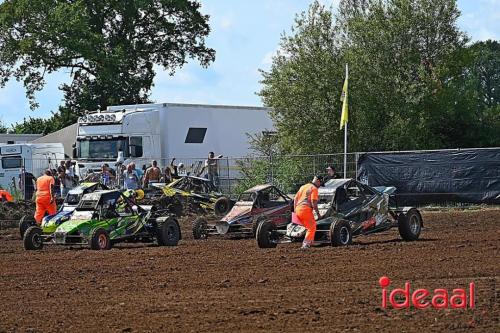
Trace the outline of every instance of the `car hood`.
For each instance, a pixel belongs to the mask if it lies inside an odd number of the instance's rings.
[[[230,211],[227,215],[222,218],[221,221],[229,223],[247,216],[251,213],[252,209],[252,205],[235,205]]]
[[[69,219],[69,217],[72,213],[72,209],[71,211],[67,210],[63,210],[53,215],[50,215],[44,218],[42,222],[42,228],[44,233],[50,233],[54,232],[61,223]]]
[[[72,233],[80,229],[84,226],[89,225],[89,224],[91,220],[83,220],[73,219],[63,223],[57,227],[56,232]]]

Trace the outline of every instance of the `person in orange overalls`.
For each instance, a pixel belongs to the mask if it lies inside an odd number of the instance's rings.
[[[1,202],[5,201],[9,202],[13,202],[13,198],[11,194],[7,191],[0,188],[0,200]]]
[[[36,209],[34,217],[37,224],[41,224],[42,220],[46,213],[52,215],[56,213],[55,193],[54,192],[55,181],[53,176],[51,170],[46,170],[44,175],[38,178],[36,182]]]
[[[305,249],[309,248],[313,243],[316,230],[316,221],[313,214],[313,209],[320,219],[320,215],[318,207],[318,189],[322,184],[322,176],[315,176],[312,182],[302,186],[296,194],[294,198],[294,210],[295,214],[301,223],[307,230],[305,238],[303,242],[302,248]]]

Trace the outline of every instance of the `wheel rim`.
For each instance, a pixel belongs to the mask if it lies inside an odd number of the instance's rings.
[[[411,232],[415,235],[419,233],[420,229],[420,223],[417,215],[411,215],[409,223]]]
[[[41,243],[41,238],[39,233],[34,233],[32,237],[32,242],[35,247],[40,247],[42,242]]]
[[[98,238],[98,243],[100,248],[103,249],[101,248],[106,248],[107,244],[107,239],[105,234],[100,234]]]
[[[350,238],[349,231],[347,227],[343,226],[340,230],[340,240],[342,244],[346,244],[348,243]]]
[[[277,242],[277,238],[272,228],[268,228],[268,230],[266,232],[267,238],[270,244],[271,243],[275,243]]]

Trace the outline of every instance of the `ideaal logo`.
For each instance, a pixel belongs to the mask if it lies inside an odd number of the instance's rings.
[[[388,302],[395,309],[409,308],[411,303],[415,308],[420,309],[426,308],[431,306],[438,309],[441,308],[451,308],[455,309],[460,308],[466,309],[467,307],[471,309],[475,308],[475,283],[470,281],[468,289],[463,288],[457,289],[453,289],[450,294],[446,289],[436,289],[432,292],[422,288],[412,291],[411,288],[410,282],[406,282],[404,289],[398,288],[393,289],[389,294],[387,288],[391,285],[391,280],[386,276],[384,276],[379,279],[379,283],[382,288],[382,308],[387,308]]]

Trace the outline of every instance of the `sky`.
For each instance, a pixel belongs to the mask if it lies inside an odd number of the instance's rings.
[[[216,60],[207,69],[203,68],[195,61],[191,61],[171,77],[159,67],[154,82],[151,99],[155,102],[215,104],[261,106],[262,102],[256,94],[260,89],[260,69],[266,70],[270,68],[272,56],[278,47],[280,36],[283,32],[290,32],[296,14],[308,9],[312,0],[201,0],[203,13],[210,15],[211,33],[206,42],[208,46],[216,50]],[[36,95],[40,108],[30,111],[23,84],[12,79],[0,92],[0,121],[7,125],[19,122],[28,117],[49,117],[52,111],[56,111],[62,100],[62,93],[57,89],[61,84],[70,82],[69,71],[65,70],[47,76],[45,88]],[[468,34],[472,41],[491,39],[500,40],[500,0],[458,0],[458,6],[462,14],[458,21],[459,27]],[[324,4],[336,6],[340,0],[321,0]]]

